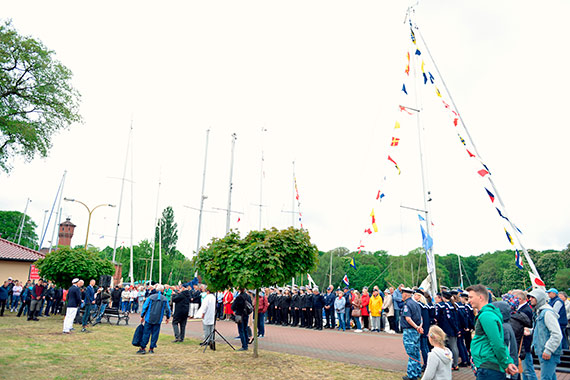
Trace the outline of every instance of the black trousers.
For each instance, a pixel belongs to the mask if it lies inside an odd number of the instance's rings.
[[[7,301],[8,300],[0,300],[0,316],[3,316],[5,308]]]
[[[336,327],[336,322],[335,317],[334,306],[332,306],[328,309],[325,309],[326,326],[324,327],[328,328],[332,328]]]
[[[297,326],[299,323],[299,317],[300,311],[297,307],[296,309],[292,310],[293,318],[292,326]]]
[[[315,328],[321,330],[322,330],[323,326],[322,308],[316,308],[314,310],[313,308],[314,326]]]
[[[270,303],[267,312],[267,316],[268,324],[273,324],[274,322],[274,305]]]
[[[300,327],[305,327],[307,326],[306,309],[301,309],[299,310],[300,316]]]
[[[288,308],[282,308],[281,311],[281,324],[284,325],[288,325],[289,321],[289,312]]]
[[[312,308],[308,308],[305,310],[306,316],[306,325],[305,327],[309,328],[313,327],[313,312]]]
[[[23,311],[27,305],[29,310],[29,300],[24,300],[23,302],[22,300],[17,316],[19,317],[21,316]]]
[[[181,318],[173,318],[172,325],[173,323],[173,331],[176,339],[183,341],[185,337],[185,332],[187,321],[187,317],[183,317]]]
[[[274,323],[276,324],[280,324],[281,322],[281,308],[277,307],[275,307],[274,312]]]

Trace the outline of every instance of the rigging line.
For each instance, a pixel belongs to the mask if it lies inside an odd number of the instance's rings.
[[[418,26],[414,25],[422,42],[425,47],[428,54],[450,100],[465,131],[466,135],[479,159],[483,162],[484,161],[477,148],[461,115],[447,86],[440,71]],[[529,265],[536,276],[540,278],[540,276],[526,248],[522,243],[518,230],[514,224],[509,218],[507,220],[513,231],[513,233],[525,256]],[[508,217],[508,213],[497,188],[493,180],[489,174],[487,177],[496,194],[496,196],[503,209],[503,213]]]

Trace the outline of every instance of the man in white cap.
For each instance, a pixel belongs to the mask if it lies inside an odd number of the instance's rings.
[[[79,286],[82,286],[83,282],[77,278],[72,279],[72,285],[68,292],[67,296],[67,300],[68,304],[65,318],[63,324],[63,334],[69,334],[73,326],[73,322],[76,316],[77,311],[81,304],[81,292]]]

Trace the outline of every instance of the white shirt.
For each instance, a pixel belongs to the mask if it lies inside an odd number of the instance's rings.
[[[214,325],[215,320],[216,304],[216,298],[212,293],[208,293],[202,302],[201,306],[197,313],[198,315],[202,315],[204,325]]]

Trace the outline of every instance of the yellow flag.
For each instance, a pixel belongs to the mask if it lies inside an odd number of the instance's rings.
[[[374,232],[378,232],[378,228],[376,223],[374,223],[372,224],[374,231]]]
[[[397,121],[396,121],[394,129],[399,129],[400,127],[400,123]]]
[[[424,61],[422,60],[421,68],[422,72],[424,72],[425,74],[424,67]]]

